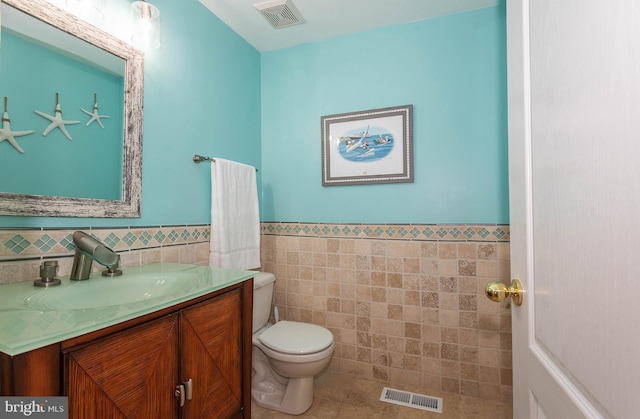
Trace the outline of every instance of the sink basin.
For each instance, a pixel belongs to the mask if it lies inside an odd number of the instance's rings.
[[[48,289],[43,292],[37,293],[24,299],[24,304],[29,307],[44,310],[75,310],[92,309],[142,303],[152,301],[156,302],[161,299],[170,299],[176,296],[184,295],[194,284],[194,276],[192,272],[186,271],[173,271],[171,272],[157,272],[125,274],[119,277],[112,278],[94,277],[90,280],[75,282],[76,281],[65,282],[62,286]]]
[[[243,282],[255,276],[257,272],[231,269],[212,268],[208,266],[163,262],[134,267],[124,267],[122,276],[110,278],[104,277],[98,272],[94,272],[88,280],[73,281],[66,277],[61,278],[61,285],[47,288],[35,287],[32,281],[24,281],[0,285],[0,352],[12,356],[69,339],[168,308]]]

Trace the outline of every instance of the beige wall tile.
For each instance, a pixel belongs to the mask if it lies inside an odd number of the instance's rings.
[[[510,345],[510,317],[503,305],[493,303],[484,297],[484,283],[499,278],[509,278],[509,243],[481,242],[426,242],[403,240],[316,238],[312,247],[314,266],[329,265],[334,269],[327,277],[327,284],[313,289],[314,298],[324,299],[326,310],[326,324],[339,330],[342,343],[341,360],[331,365],[343,372],[402,384],[407,383],[469,395],[479,396],[488,392],[484,387],[508,386],[511,368]],[[340,259],[325,258],[326,253],[339,255]],[[291,255],[285,263],[296,264],[296,258]],[[313,301],[319,309],[322,305],[319,301]],[[310,292],[301,286],[300,291]]]
[[[385,233],[377,237],[367,237],[360,225],[358,235],[345,233],[340,225],[336,225],[342,233],[325,238],[310,234],[286,235],[269,234],[265,228],[261,240],[262,270],[276,274],[274,302],[279,307],[281,318],[318,324],[328,327],[334,335],[336,346],[330,369],[343,373],[401,384],[420,386],[428,390],[446,391],[508,401],[511,394],[512,368],[510,303],[495,304],[484,297],[484,285],[496,279],[507,283],[510,279],[510,246],[508,241],[490,241],[476,234],[473,241],[446,241],[453,238],[451,230],[460,226],[430,226],[431,231],[446,231],[441,240],[436,234],[433,241],[406,239],[399,233],[401,226],[380,226]],[[202,235],[207,226],[185,227],[172,227],[105,229],[90,230],[102,239],[115,236],[123,267],[160,262],[177,262],[207,265],[209,256],[209,235]],[[42,257],[58,257],[61,271],[69,271],[73,252],[61,245],[74,230],[1,230],[0,260],[0,283],[29,280],[37,278]],[[33,244],[46,233],[54,246],[47,253]],[[493,231],[497,228],[508,232],[508,226],[469,226],[467,231]],[[23,248],[9,248],[12,238],[24,237],[30,243]],[[197,230],[192,240],[187,233]],[[14,260],[27,257],[36,258],[32,260]],[[308,224],[323,228],[328,225]]]

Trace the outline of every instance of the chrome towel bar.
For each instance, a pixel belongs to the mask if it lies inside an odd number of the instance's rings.
[[[192,157],[194,163],[199,163],[203,161],[210,161],[215,162],[215,158],[208,157],[199,155],[193,155],[193,159]],[[256,169],[256,173],[258,171],[257,167]]]

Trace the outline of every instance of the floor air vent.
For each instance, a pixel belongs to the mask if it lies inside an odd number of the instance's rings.
[[[440,398],[413,393],[408,392],[385,387],[382,391],[380,399],[382,401],[404,406],[425,410],[433,412],[442,413],[443,403],[442,397]]]

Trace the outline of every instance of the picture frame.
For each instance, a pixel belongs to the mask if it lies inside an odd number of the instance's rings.
[[[413,183],[413,131],[412,124],[413,104],[393,107],[331,115],[321,116],[322,158],[322,186],[328,186],[397,183]]]

